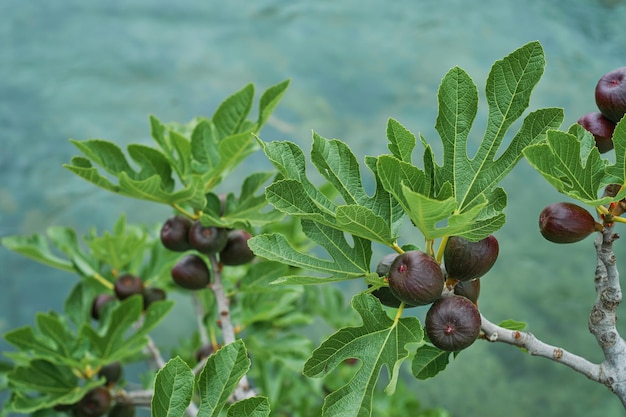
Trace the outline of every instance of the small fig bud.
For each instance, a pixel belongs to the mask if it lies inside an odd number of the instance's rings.
[[[476,304],[480,293],[480,279],[477,279],[469,281],[461,281],[457,283],[454,287],[454,294],[467,298],[475,304]]]
[[[133,295],[142,293],[144,288],[142,280],[138,277],[130,274],[125,274],[120,276],[115,280],[114,285],[114,291],[116,295],[119,300],[123,300]]]
[[[252,236],[248,231],[236,229],[229,232],[226,245],[220,253],[220,262],[224,265],[233,266],[242,265],[251,262],[255,255],[250,249],[247,242]]]
[[[195,221],[189,230],[189,241],[192,247],[202,253],[207,254],[213,254],[221,251],[226,245],[228,237],[225,229],[212,226],[205,226],[199,221]]]
[[[398,256],[393,262],[390,267],[389,274],[389,287],[392,294],[400,300],[411,306],[427,305],[435,301],[441,296],[444,285],[444,277],[440,266],[434,258],[421,251],[414,250],[406,252]]]
[[[186,217],[180,215],[176,215],[167,219],[162,228],[160,234],[161,242],[167,249],[178,252],[183,252],[192,249],[188,239],[189,233],[192,223],[192,221]]]
[[[468,347],[477,339],[480,331],[481,321],[480,314],[476,306],[467,298],[456,295],[442,297],[429,308],[425,318],[425,326],[426,332],[432,344],[445,351],[459,351]]]
[[[498,240],[492,235],[490,235],[485,238],[476,242],[472,242],[462,237],[456,236],[450,236],[445,247],[443,258],[446,271],[449,277],[461,281],[469,281],[480,277],[487,273],[493,266],[498,256],[499,250]]]
[[[210,272],[204,260],[200,257],[196,255],[187,255],[177,262],[177,264],[172,268],[171,273],[173,279],[176,284],[184,288],[192,290],[197,290],[202,289],[208,286],[210,282]]]
[[[549,205],[543,209],[540,214],[539,221],[540,231],[544,238],[555,243],[573,243],[583,240],[593,232],[602,230],[602,226],[596,222],[590,213],[583,208],[575,204],[567,202],[558,202]]]
[[[79,401],[73,409],[76,416],[81,417],[99,417],[107,413],[111,405],[111,395],[108,389],[101,387],[97,387],[87,392],[83,398]]]

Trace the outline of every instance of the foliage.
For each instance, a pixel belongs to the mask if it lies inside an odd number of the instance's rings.
[[[402,384],[407,373],[421,381],[438,376],[458,354],[440,350],[425,336],[423,326],[403,303],[397,308],[385,307],[372,292],[388,285],[388,279],[371,270],[375,244],[399,253],[421,246],[440,263],[447,236],[461,236],[477,242],[503,227],[508,194],[498,185],[523,156],[559,191],[595,208],[626,197],[623,189],[614,196],[598,197],[598,191],[608,184],[625,184],[626,142],[615,140],[616,159],[613,164],[601,158],[591,135],[575,124],[568,132],[558,131],[563,119],[562,109],[546,108],[526,113],[516,133],[509,130],[526,112],[532,91],[542,76],[545,63],[542,45],[532,41],[493,64],[486,82],[487,124],[481,141],[475,144],[469,140],[479,103],[478,87],[464,70],[456,66],[443,77],[438,94],[439,110],[436,125],[444,153],[438,158],[426,138],[416,136],[393,118],[387,124],[388,154],[366,157],[362,166],[345,142],[313,134],[310,158],[294,142],[265,142],[258,135],[290,83],[286,80],[267,89],[260,97],[256,119],[249,120],[255,89],[250,84],[227,98],[210,118],[197,118],[186,124],[164,123],[151,115],[149,127],[157,148],[131,143],[125,152],[112,142],[100,139],[71,141],[83,155],[72,158],[65,168],[95,185],[119,195],[171,206],[173,212],[208,226],[252,231],[255,236],[247,242],[258,258],[252,263],[239,266],[221,265],[215,254],[201,254],[214,276],[214,285],[191,294],[171,283],[170,269],[185,253],[167,251],[160,243],[157,228],[127,224],[122,215],[110,233],[93,230],[81,240],[71,228],[53,227],[44,234],[4,237],[1,243],[9,249],[47,265],[82,277],[67,298],[63,314],[52,312],[37,314],[34,325],[11,330],[3,336],[17,351],[5,354],[12,362],[0,370],[0,386],[12,394],[3,412],[32,413],[78,402],[90,389],[106,384],[97,371],[116,360],[127,364],[144,358],[158,363],[150,393],[152,415],[177,417],[195,410],[198,416],[318,415],[363,417],[382,413],[381,407],[393,408],[393,415],[447,415],[443,410],[424,410]],[[174,301],[157,301],[147,306],[141,294],[110,303],[99,320],[92,320],[92,300],[97,293],[113,294],[113,283],[123,272],[140,276],[145,286],[191,298],[199,314],[199,331],[177,347],[166,364],[148,334],[169,314]],[[275,168],[275,172],[254,172],[242,180],[238,195],[229,190],[219,193],[223,180],[249,155],[260,148]],[[349,308],[337,286],[313,286],[356,279],[363,281],[363,291],[353,296]],[[361,174],[365,166],[375,178],[375,192],[368,194]],[[195,360],[193,352],[210,343],[214,353],[205,360]],[[522,331],[524,323],[508,319],[500,323],[501,330]],[[309,177],[308,160],[322,176],[322,185]],[[626,121],[617,125],[616,137],[626,137]],[[127,387],[122,385],[115,400],[124,401]],[[329,329],[330,337],[319,334],[321,328]]]

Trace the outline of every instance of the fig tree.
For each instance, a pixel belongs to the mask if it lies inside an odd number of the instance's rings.
[[[584,239],[595,231],[601,231],[603,226],[596,222],[589,212],[583,208],[575,204],[567,202],[558,202],[549,205],[543,209],[540,214],[539,221],[540,231],[544,238],[555,243],[572,243],[580,241]]]
[[[134,275],[130,274],[125,274],[119,276],[114,283],[114,291],[116,296],[119,300],[123,300],[133,295],[142,293],[144,288],[142,280],[138,277]]]
[[[467,298],[457,295],[449,295],[441,298],[430,307],[426,315],[424,324],[426,332],[432,344],[445,351],[459,351],[468,347],[476,340],[480,332],[481,321],[480,314],[476,306]]]
[[[219,255],[219,258],[222,264],[230,266],[242,265],[251,262],[255,256],[249,247],[247,242],[252,236],[250,233],[244,230],[237,229],[229,232],[227,236],[227,242],[225,246],[221,251]]]
[[[499,250],[498,240],[492,235],[490,235],[485,238],[476,242],[472,242],[462,237],[456,236],[450,236],[445,247],[443,256],[446,272],[449,278],[455,279],[461,281],[469,281],[480,277],[487,273],[493,266],[498,256]]]
[[[431,303],[438,299],[441,295],[444,287],[444,280],[443,273],[440,266],[432,256],[417,250],[405,252],[397,257],[393,262],[390,267],[388,279],[391,292],[395,297],[409,305],[413,306],[426,305]]]
[[[192,221],[186,217],[180,215],[176,215],[167,219],[162,228],[160,234],[161,242],[167,249],[178,252],[183,252],[192,249],[192,248],[189,242],[189,231],[192,225]]]
[[[205,288],[209,285],[211,278],[210,272],[204,260],[199,255],[187,255],[178,261],[171,271],[171,275],[175,283],[181,287],[192,290],[197,290]]]
[[[189,230],[189,241],[192,247],[202,253],[207,254],[212,254],[220,252],[226,245],[228,237],[227,232],[225,229],[212,226],[205,226],[199,221],[195,221]]]

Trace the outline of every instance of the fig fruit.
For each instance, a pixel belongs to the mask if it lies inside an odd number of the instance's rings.
[[[192,221],[186,217],[180,215],[176,215],[167,219],[162,228],[160,234],[161,242],[167,249],[178,252],[184,252],[193,248],[189,242],[189,231],[192,225]]]
[[[480,293],[480,279],[477,279],[469,281],[461,281],[457,283],[454,287],[454,294],[467,298],[475,304],[476,304]]]
[[[142,294],[143,300],[143,306],[144,310],[148,308],[153,302],[165,300],[167,298],[166,293],[163,289],[154,287],[148,287],[143,290]]]
[[[114,362],[109,364],[102,367],[98,373],[98,378],[104,377],[107,385],[117,383],[120,379],[123,373],[122,366],[120,362]]]
[[[585,209],[575,204],[567,202],[558,202],[549,205],[543,209],[540,214],[539,221],[540,231],[544,238],[555,243],[573,243],[583,240],[593,232],[602,230],[602,226],[594,220],[593,216]]]
[[[469,281],[480,277],[487,273],[493,266],[498,256],[499,250],[498,240],[492,235],[490,235],[485,238],[476,242],[472,242],[462,237],[456,236],[450,236],[444,250],[443,258],[446,271],[449,278],[455,279],[461,281]]]
[[[134,275],[129,274],[125,274],[120,276],[115,280],[114,285],[114,291],[116,296],[119,300],[123,300],[128,298],[133,295],[142,293],[144,288],[142,280],[138,277]]]
[[[248,231],[236,229],[229,232],[227,236],[227,242],[225,246],[221,251],[219,255],[220,260],[223,265],[233,266],[242,265],[251,262],[255,256],[249,247],[247,242],[252,236]]]
[[[480,332],[481,321],[480,314],[476,306],[467,298],[457,295],[451,295],[443,297],[434,303],[429,309],[425,318],[425,330],[432,344],[440,349],[453,352],[462,350],[470,346],[477,338]]]
[[[135,417],[135,406],[132,404],[118,402],[111,408],[108,414],[108,417]]]
[[[225,229],[212,226],[205,226],[199,221],[195,221],[189,230],[189,242],[193,248],[204,254],[212,254],[220,252],[225,246],[227,242],[228,236]]]
[[[577,123],[583,127],[586,130],[593,134],[596,145],[600,153],[605,153],[613,149],[614,146],[612,138],[615,127],[615,123],[607,118],[601,112],[590,112],[578,119]]]
[[[426,305],[431,303],[438,299],[442,293],[444,285],[444,280],[443,273],[440,266],[433,257],[421,251],[415,250],[413,251],[408,251],[396,257],[390,267],[388,279],[391,292],[395,297],[409,305],[413,306]]]
[[[197,255],[187,255],[177,262],[171,271],[171,276],[176,284],[186,289],[195,290],[203,289],[209,285],[211,278],[210,272],[204,260]]]
[[[83,398],[77,403],[73,409],[75,416],[80,417],[100,417],[109,411],[111,404],[111,395],[108,389],[101,387],[97,387],[87,392]]]
[[[595,98],[597,106],[604,116],[616,123],[623,117],[626,112],[626,67],[620,67],[609,72],[602,76],[598,82],[595,89]]]
[[[116,297],[111,294],[106,293],[102,293],[97,295],[94,299],[92,305],[91,315],[94,320],[99,320],[101,316],[103,308],[110,302],[114,301]]]

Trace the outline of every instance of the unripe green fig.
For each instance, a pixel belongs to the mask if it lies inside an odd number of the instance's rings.
[[[117,383],[121,378],[123,371],[121,363],[118,360],[102,367],[98,373],[98,377],[100,378],[104,377],[107,385]]]
[[[443,273],[440,266],[432,256],[417,250],[405,252],[397,257],[393,262],[390,267],[388,279],[391,293],[400,300],[411,306],[427,305],[435,301],[441,296],[444,286],[444,280]]]
[[[143,306],[144,310],[148,308],[153,302],[165,300],[167,298],[166,293],[163,289],[154,287],[148,287],[143,290],[142,294],[143,300]]]
[[[83,398],[77,403],[73,409],[74,414],[78,417],[100,417],[109,411],[111,404],[111,395],[108,389],[104,387],[97,387],[87,392]]]
[[[549,205],[543,209],[540,214],[539,221],[540,231],[544,238],[555,243],[572,243],[580,241],[584,239],[595,231],[601,231],[603,226],[596,222],[589,212],[583,208],[575,204],[567,202],[558,202]]]
[[[108,417],[135,417],[135,406],[132,404],[122,403],[118,402],[111,408],[108,414]]]
[[[176,284],[184,288],[192,290],[197,290],[205,288],[210,284],[211,277],[210,272],[204,260],[197,255],[187,255],[177,262],[177,264],[172,268],[171,273],[173,279]]]
[[[453,352],[462,350],[470,346],[477,338],[480,332],[481,320],[480,314],[476,306],[468,299],[464,297],[456,295],[449,295],[441,298],[430,307],[425,318],[425,330],[432,344],[440,349]]]
[[[199,221],[195,221],[189,230],[189,241],[192,247],[202,253],[207,254],[212,254],[220,252],[226,245],[228,237],[227,232],[225,229],[213,226],[205,226]]]
[[[129,274],[125,274],[119,276],[114,283],[114,291],[116,296],[119,300],[123,300],[128,298],[133,295],[142,293],[144,288],[142,280],[138,277],[134,275]]]
[[[445,247],[443,256],[446,272],[449,278],[455,279],[461,281],[469,281],[480,277],[487,273],[493,266],[498,256],[499,250],[498,240],[492,235],[490,235],[485,238],[476,242],[472,242],[462,237],[456,236],[450,236]]]
[[[227,242],[225,246],[222,250],[219,255],[220,262],[224,265],[233,266],[242,265],[251,262],[255,256],[249,247],[247,242],[252,236],[248,231],[236,229],[229,232],[227,236]]]
[[[468,281],[461,281],[457,283],[454,287],[454,294],[467,298],[475,304],[476,304],[480,293],[480,278],[474,280]]]
[[[180,215],[176,215],[167,219],[162,228],[160,234],[161,242],[167,249],[178,252],[184,252],[193,248],[189,242],[189,231],[192,225],[192,221],[186,217]]]
[[[94,320],[99,320],[102,314],[102,311],[105,306],[116,299],[112,294],[103,293],[97,295],[94,299],[92,305],[91,315]]]

